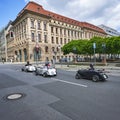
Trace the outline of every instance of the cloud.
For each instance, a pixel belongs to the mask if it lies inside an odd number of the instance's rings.
[[[44,9],[52,11],[65,16],[75,19],[79,21],[84,21],[97,25],[103,24],[118,30],[120,31],[120,12],[119,14],[120,6],[120,1],[118,0],[98,0],[100,1],[94,0],[25,0],[26,2],[31,1],[37,2],[37,3],[41,4],[44,8]]]

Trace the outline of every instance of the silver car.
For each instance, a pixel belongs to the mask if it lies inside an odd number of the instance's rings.
[[[57,75],[57,71],[54,67],[50,66],[49,67],[47,66],[40,66],[42,67],[37,67],[35,73],[37,75],[41,75],[45,77],[50,76],[56,76]]]
[[[36,67],[34,65],[31,64],[23,66],[21,70],[27,72],[35,72],[36,71]]]

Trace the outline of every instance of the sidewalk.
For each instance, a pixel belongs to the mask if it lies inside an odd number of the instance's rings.
[[[61,69],[68,70],[72,70],[85,69],[89,68],[89,64],[87,65],[71,65],[71,63],[68,67],[68,64],[55,64],[55,67]],[[97,65],[93,67],[96,69],[100,69],[111,70],[120,70],[120,67],[115,66],[115,63],[108,63],[110,64],[105,66],[101,66]],[[9,62],[4,62],[4,64],[1,62],[0,63],[1,64],[3,64],[3,65],[6,64],[12,64],[10,65],[15,64],[24,64],[27,62],[11,62],[13,63]],[[35,64],[37,63],[33,63],[31,64]],[[42,65],[42,62],[41,63]]]
[[[85,69],[89,68],[89,65],[69,65],[69,68],[68,65],[64,65],[56,64],[55,67],[57,68],[66,70],[71,71],[71,70],[74,71],[80,69]],[[107,66],[94,66],[95,69],[105,69],[106,71],[109,70],[120,70],[120,67],[116,67],[114,64],[110,64]]]

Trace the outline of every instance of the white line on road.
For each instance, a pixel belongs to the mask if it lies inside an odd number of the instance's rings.
[[[62,79],[51,78],[51,79],[62,82],[74,85],[84,87],[89,87],[86,85],[80,84],[72,82],[61,80]]]

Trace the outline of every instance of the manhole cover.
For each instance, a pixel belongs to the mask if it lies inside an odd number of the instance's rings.
[[[5,97],[9,100],[16,100],[21,98],[25,95],[21,93],[13,93],[6,96],[8,97]]]

